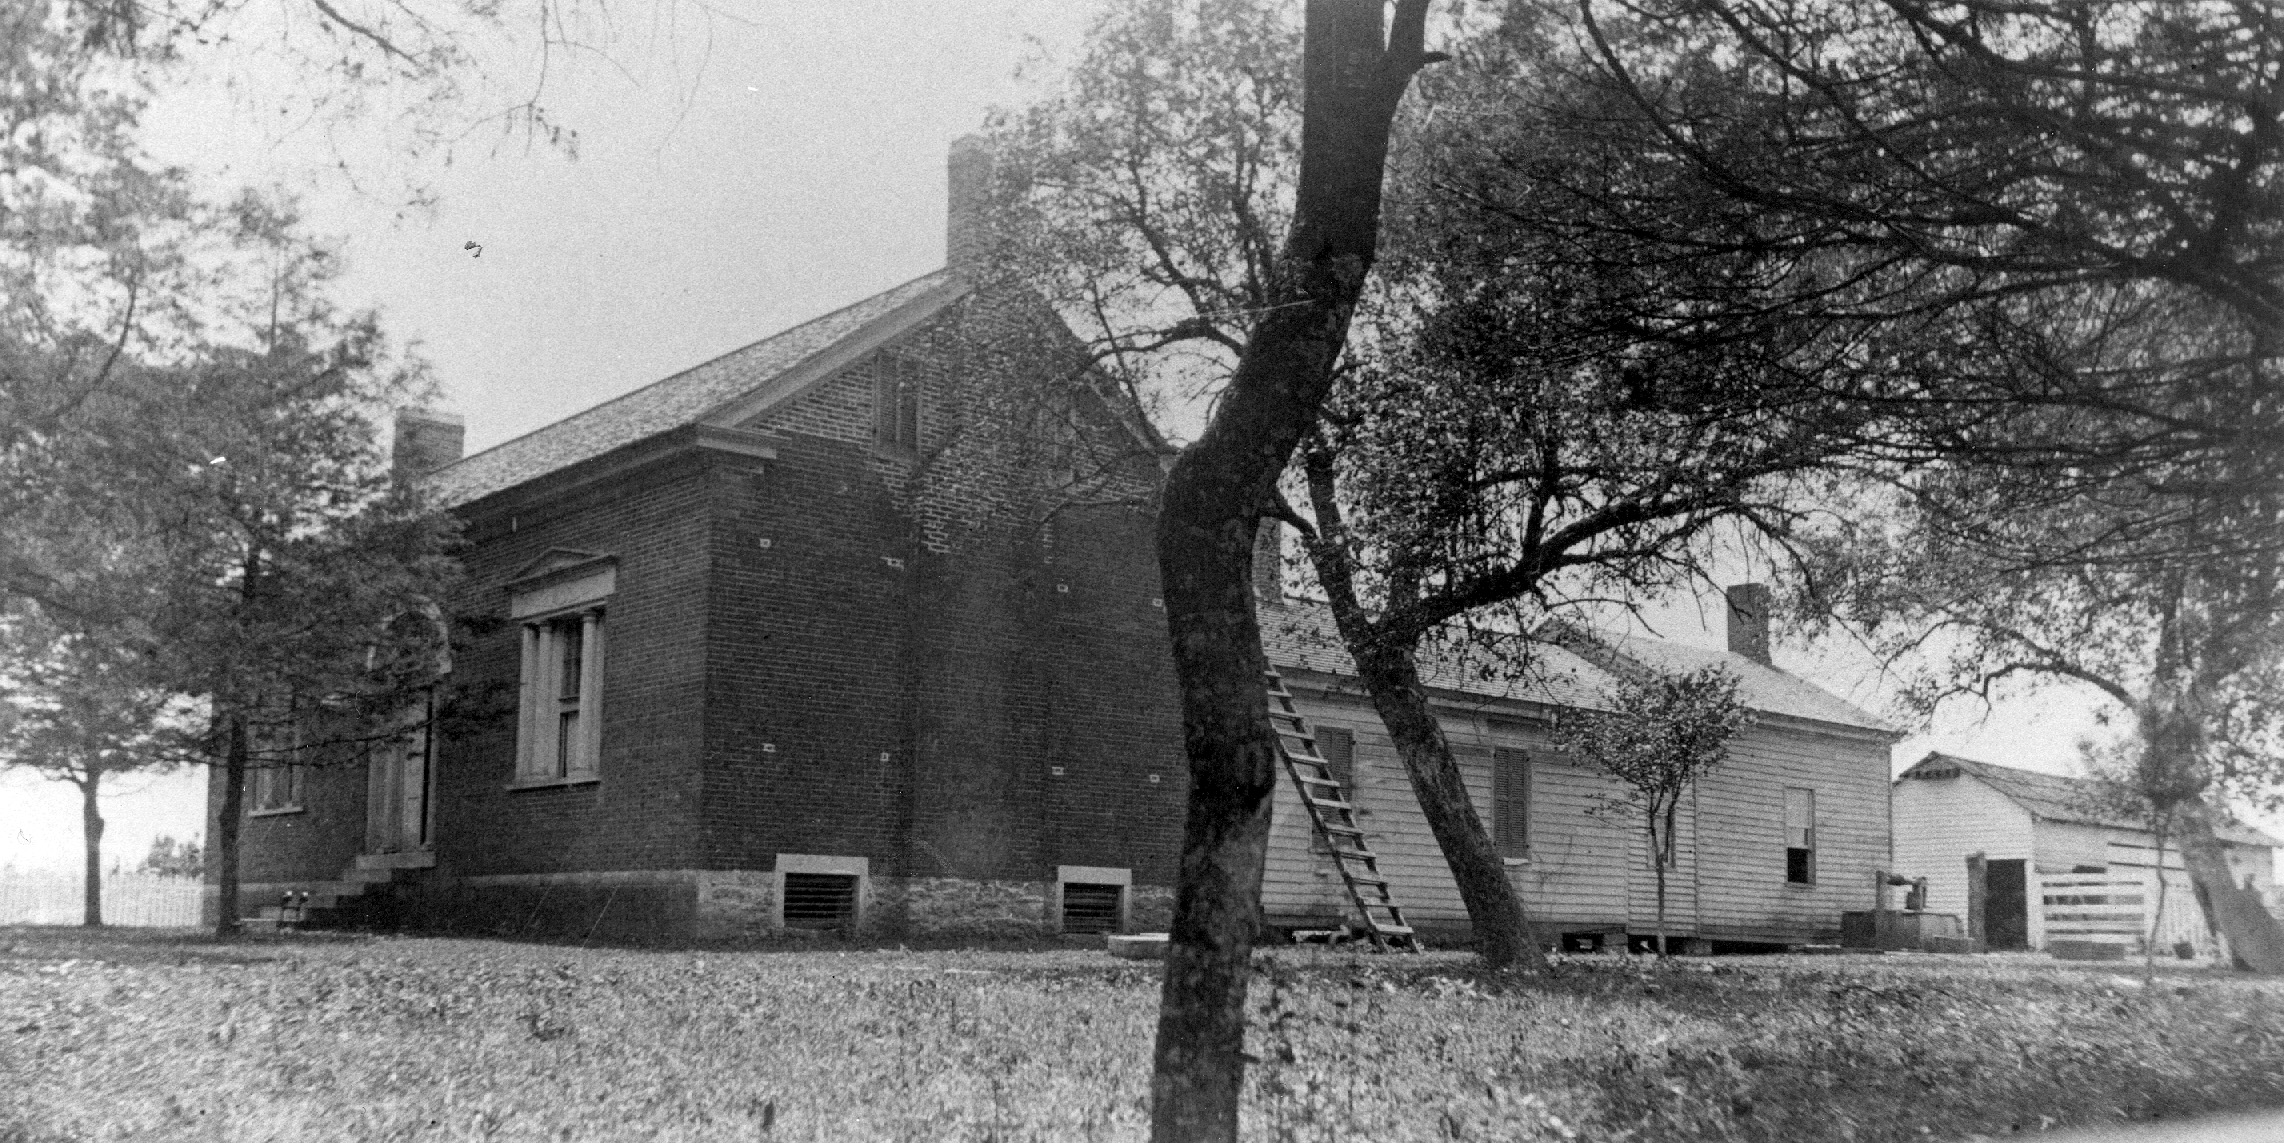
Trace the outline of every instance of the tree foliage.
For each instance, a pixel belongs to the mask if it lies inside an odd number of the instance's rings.
[[[1618,784],[1618,793],[1603,795],[1602,808],[1636,820],[1643,828],[1656,885],[1656,931],[1658,955],[1666,955],[1665,909],[1668,876],[1678,863],[1678,814],[1682,802],[1697,782],[1726,760],[1730,740],[1753,724],[1756,718],[1739,696],[1740,681],[1719,664],[1688,672],[1650,672],[1624,679],[1603,696],[1604,708],[1568,714],[1554,735],[1561,748],[1578,754]]]

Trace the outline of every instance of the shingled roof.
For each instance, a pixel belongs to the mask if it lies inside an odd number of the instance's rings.
[[[925,320],[966,294],[969,287],[947,270],[923,276],[448,465],[425,477],[423,483],[444,507],[459,506],[662,433],[708,421],[734,406],[741,420],[794,396],[819,378],[812,364],[852,345],[865,345]]]
[[[1978,779],[2030,812],[2036,818],[2055,822],[2139,830],[2147,828],[2144,823],[2106,803],[2104,786],[2099,780],[2044,773],[1983,762],[1932,751],[1905,771],[1899,782],[1921,772],[1954,769]],[[2246,845],[2276,847],[2284,843],[2256,828],[2232,822],[2215,831],[2224,840]]]
[[[1590,635],[1567,625],[1559,642],[1552,628],[1533,636],[1478,632],[1442,641],[1419,656],[1422,679],[1433,689],[1579,709],[1607,709],[1602,696],[1615,683],[1622,668],[1609,655],[1660,671],[1689,670],[1716,661],[1740,678],[1740,697],[1755,711],[1893,735],[1893,728],[1857,707],[1800,678],[1739,655],[1642,638]],[[1319,602],[1292,599],[1261,609],[1264,649],[1273,666],[1354,677],[1357,672],[1337,633],[1328,608]]]

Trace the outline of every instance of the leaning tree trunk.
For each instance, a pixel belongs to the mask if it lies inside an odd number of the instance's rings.
[[[223,798],[212,830],[217,883],[216,935],[227,936],[240,932],[240,838],[248,763],[247,731],[243,715],[233,712],[226,717],[224,731]]]
[[[1381,186],[1393,113],[1414,71],[1431,60],[1421,51],[1427,0],[1398,0],[1392,32],[1383,43],[1383,0],[1310,0],[1306,8],[1301,162],[1292,227],[1273,269],[1269,301],[1213,419],[1167,477],[1156,544],[1176,676],[1180,686],[1191,787],[1154,1056],[1152,1138],[1157,1143],[1235,1140],[1243,1072],[1243,1014],[1275,779],[1275,738],[1267,717],[1261,648],[1248,577],[1255,528],[1280,473],[1321,409],[1357,298],[1376,253]]]
[[[2266,909],[2256,892],[2238,885],[2226,860],[2225,845],[2215,833],[2216,811],[2202,797],[2182,802],[2177,816],[2178,844],[2190,877],[2210,921],[2226,941],[2231,953],[2246,967],[2262,973],[2284,973],[2284,929]]]
[[[1532,971],[1546,968],[1546,958],[1531,934],[1523,905],[1506,873],[1504,861],[1476,809],[1418,673],[1415,654],[1409,647],[1389,651],[1365,647],[1342,631],[1368,693],[1404,765],[1412,789],[1456,883],[1476,937],[1479,954],[1489,968],[1519,966]]]
[[[82,814],[85,873],[83,892],[83,927],[102,927],[102,912],[101,841],[106,824],[100,814],[98,800],[101,771],[90,767],[83,781],[77,783],[83,796]]]

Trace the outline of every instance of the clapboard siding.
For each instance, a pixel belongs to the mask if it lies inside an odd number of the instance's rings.
[[[1741,737],[1728,763],[1699,786],[1680,813],[1680,868],[1670,876],[1667,905],[1669,933],[1746,940],[1804,941],[1837,930],[1840,911],[1871,907],[1871,871],[1885,862],[1888,839],[1886,739],[1764,724]],[[1655,915],[1655,878],[1641,821],[1607,808],[1619,786],[1587,765],[1552,748],[1543,725],[1522,707],[1488,712],[1443,708],[1444,728],[1476,806],[1489,824],[1493,750],[1502,746],[1526,751],[1531,763],[1531,851],[1528,860],[1509,862],[1508,873],[1535,924],[1561,929],[1650,931]],[[1352,730],[1360,822],[1400,903],[1417,924],[1461,927],[1467,920],[1457,889],[1386,733],[1362,696],[1302,677],[1289,677],[1299,708],[1312,724]],[[1288,779],[1280,775],[1264,883],[1264,914],[1275,924],[1323,923],[1347,915],[1349,906],[1329,857],[1311,850],[1307,817]],[[1788,784],[1817,790],[1819,884],[1803,887],[1784,883],[1781,789]]]
[[[1714,939],[1789,941],[1837,936],[1841,912],[1873,908],[1873,872],[1886,864],[1889,832],[1887,740],[1824,731],[1765,719],[1732,742],[1729,759],[1700,782],[1698,790],[1698,930]],[[1815,790],[1815,883],[1803,885],[1785,881],[1784,791],[1788,786]]]
[[[1941,779],[1907,779],[1894,782],[1891,798],[1894,816],[1894,871],[1906,878],[1928,878],[1927,911],[1954,915],[1966,922],[1968,902],[1966,856],[1980,851],[1989,860],[2028,859],[2033,857],[2034,823],[2027,810],[1974,777],[1963,775]]]

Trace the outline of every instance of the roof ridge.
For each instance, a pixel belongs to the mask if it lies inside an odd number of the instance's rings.
[[[447,472],[454,468],[570,422],[596,414],[710,366],[806,328],[827,322],[843,314],[931,278],[951,276],[952,271],[946,266],[862,297],[834,309],[788,326],[678,370],[654,381],[637,387],[462,457],[423,476],[424,480]]]

